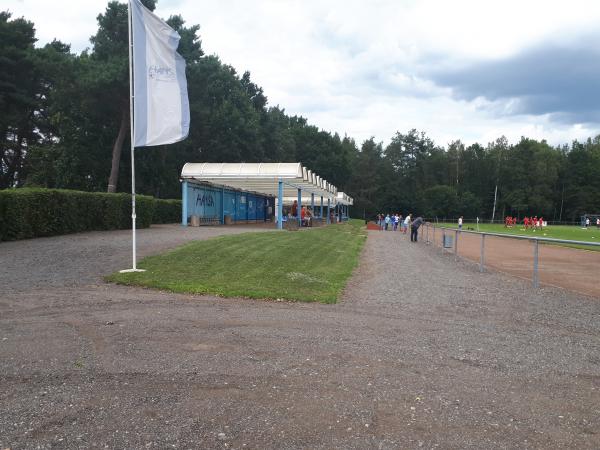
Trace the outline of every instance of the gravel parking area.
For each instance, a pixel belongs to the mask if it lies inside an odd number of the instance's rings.
[[[130,265],[130,233],[117,230],[0,244],[0,448],[237,448],[315,449],[476,448],[600,448],[600,300],[551,287],[533,291],[529,282],[498,273],[479,273],[476,265],[453,258],[421,243],[413,245],[398,233],[370,232],[360,264],[338,305],[303,304],[183,295],[105,284],[101,276]],[[139,255],[155,253],[194,239],[250,230],[245,227],[181,228],[177,226],[160,226],[139,232]]]

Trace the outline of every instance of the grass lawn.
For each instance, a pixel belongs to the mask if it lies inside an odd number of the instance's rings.
[[[183,293],[210,294],[232,297],[266,298],[335,303],[347,280],[358,263],[359,255],[366,238],[366,231],[362,221],[354,220],[349,223],[298,231],[278,231],[224,236],[204,241],[196,241],[164,254],[146,258],[137,265],[147,271],[139,273],[115,273],[107,277],[107,281],[167,290]]]
[[[527,230],[520,224],[511,228],[507,228],[502,224],[479,223],[479,231],[497,233],[518,235],[534,237],[540,237],[600,243],[600,231],[595,226],[591,226],[586,230],[578,226],[556,225],[551,225],[544,227],[543,231],[538,230],[534,231],[530,229]],[[578,248],[600,251],[600,247],[563,244],[555,244]],[[474,223],[465,223],[463,225],[463,229],[477,231],[477,225]],[[440,223],[439,226],[443,226],[451,228],[457,228],[457,223]]]

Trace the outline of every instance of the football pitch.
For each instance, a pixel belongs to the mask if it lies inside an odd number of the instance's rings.
[[[587,228],[583,228],[579,226],[561,225],[549,225],[541,230],[525,229],[522,224],[518,224],[512,227],[506,227],[502,224],[479,223],[479,228],[476,223],[466,222],[463,225],[463,230],[515,235],[577,241],[600,243],[600,230],[595,225]],[[580,245],[558,244],[591,250],[600,251],[600,247]],[[434,225],[452,228],[458,228],[457,223],[440,223]]]

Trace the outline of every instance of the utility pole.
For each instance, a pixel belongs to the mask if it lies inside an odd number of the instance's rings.
[[[559,216],[559,222],[563,221],[562,220],[562,216],[564,200],[564,182],[562,186],[561,200],[561,204]]]
[[[456,185],[458,188],[459,180],[459,163],[460,147],[461,146],[457,145],[456,152]]]
[[[499,182],[501,160],[502,152],[506,138],[503,137],[495,142],[498,147],[498,158],[496,170],[497,171],[496,176],[496,181],[494,197],[493,213],[492,214],[491,223],[493,224],[495,216],[496,205],[497,201],[497,190]]]
[[[494,198],[493,211],[491,221],[492,225],[494,221],[496,207],[497,193],[497,185],[496,183],[495,190]]]

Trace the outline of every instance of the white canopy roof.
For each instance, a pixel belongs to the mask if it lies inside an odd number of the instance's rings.
[[[298,199],[297,195],[295,196],[284,196],[283,203],[285,205],[290,205]],[[302,206],[310,206],[311,202],[311,198],[310,194],[302,194]],[[320,207],[320,196],[315,195],[315,207]],[[332,199],[330,206],[335,206],[336,202]],[[328,206],[327,205],[327,201],[324,195],[324,207]]]
[[[353,205],[353,198],[347,195],[346,193],[342,192],[338,192],[337,195],[337,202],[338,204],[347,205]]]
[[[353,198],[349,196],[343,192],[338,192],[336,197],[331,205],[334,206],[338,204],[343,205],[353,205]],[[302,205],[310,205],[311,197],[310,193],[303,192],[302,197]],[[284,196],[284,204],[291,204],[298,199],[297,195],[292,196]],[[315,195],[315,206],[318,207],[320,206],[320,198]]]
[[[304,195],[312,193],[336,201],[338,192],[337,188],[308,169],[304,167],[299,163],[185,163],[181,173],[181,180],[193,180],[274,196],[278,196],[278,181],[283,180],[284,197],[292,197],[297,196],[297,189],[301,188]]]

